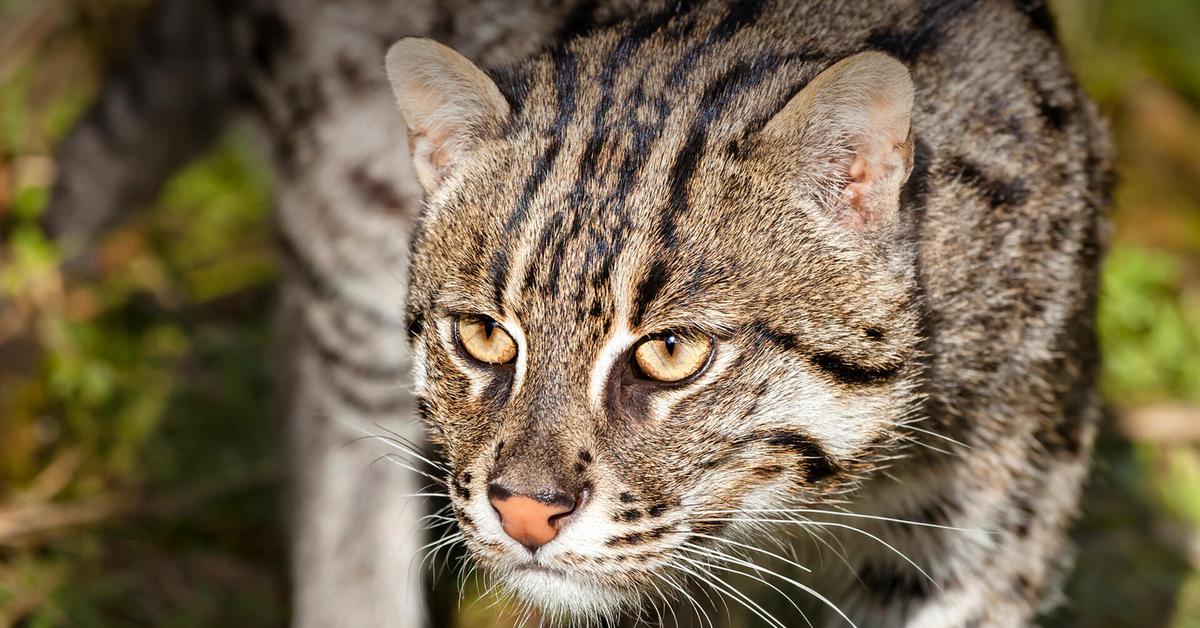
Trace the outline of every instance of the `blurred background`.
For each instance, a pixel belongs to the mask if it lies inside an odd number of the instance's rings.
[[[243,129],[232,129],[212,151],[173,177],[155,202],[104,238],[96,276],[67,282],[58,270],[56,253],[39,234],[37,219],[55,175],[54,146],[97,93],[101,79],[120,59],[154,0],[0,0],[0,626],[273,626],[287,622],[287,597],[279,517],[278,425],[270,416],[264,358],[275,271],[268,220],[273,185]],[[1105,356],[1103,384],[1114,410],[1103,429],[1076,536],[1078,565],[1067,586],[1069,603],[1045,625],[1200,627],[1200,3],[1195,0],[1052,0],[1061,38],[1083,84],[1111,119],[1120,154],[1114,241],[1106,263],[1099,318]],[[466,614],[461,626],[485,625],[479,615]]]

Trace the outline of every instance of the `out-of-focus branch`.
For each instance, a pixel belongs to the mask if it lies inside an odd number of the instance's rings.
[[[163,495],[147,495],[139,491],[124,491],[71,502],[50,502],[0,505],[0,546],[37,544],[63,536],[78,528],[110,524],[129,518],[176,519],[198,511],[214,501],[251,489],[265,486],[278,480],[274,469],[261,472],[230,480],[198,486]]]
[[[1168,444],[1200,443],[1200,407],[1177,404],[1164,404],[1131,409],[1119,414],[1117,424],[1121,432],[1132,440]]]

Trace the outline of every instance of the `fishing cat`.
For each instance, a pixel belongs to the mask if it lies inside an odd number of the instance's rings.
[[[1019,626],[1053,601],[1066,561],[1065,530],[1076,507],[1099,411],[1092,318],[1111,166],[1104,126],[1065,66],[1043,7],[997,0],[871,3],[708,0],[636,3],[427,5],[379,2],[217,4],[204,9],[222,34],[201,42],[220,65],[190,54],[158,61],[168,75],[202,62],[213,89],[171,115],[247,102],[266,124],[280,176],[278,224],[287,264],[281,319],[296,500],[294,557],[298,625],[421,625],[420,586],[410,575],[419,542],[407,534],[417,508],[405,509],[426,468],[448,491],[453,525],[473,560],[520,600],[570,624],[648,612],[713,621],[711,597],[725,598],[768,625]],[[88,233],[125,192],[102,194],[90,221],[72,221],[89,178],[72,161],[158,144],[148,131],[110,121],[121,102],[119,82],[63,149],[66,173],[48,217],[59,233]],[[341,445],[375,422],[401,434],[403,479],[370,467]],[[432,462],[413,448],[415,407],[443,458]],[[389,101],[378,64],[387,46],[386,71],[400,113]],[[413,366],[416,399],[395,386]],[[781,592],[789,605],[781,612],[764,600]],[[143,105],[167,120],[170,107]]]

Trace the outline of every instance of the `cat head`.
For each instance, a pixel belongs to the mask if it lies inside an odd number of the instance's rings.
[[[418,393],[432,440],[445,451],[453,512],[473,557],[523,599],[555,615],[610,614],[695,571],[693,561],[722,538],[753,539],[762,510],[804,507],[836,500],[884,465],[914,411],[921,369],[913,246],[900,207],[901,190],[911,168],[913,84],[905,65],[882,53],[864,52],[839,59],[756,55],[688,66],[685,52],[666,44],[653,55],[616,62],[622,43],[602,37],[544,54],[495,79],[440,43],[418,39],[400,40],[387,55],[387,70],[408,129],[413,162],[428,201],[413,239],[409,309]]]

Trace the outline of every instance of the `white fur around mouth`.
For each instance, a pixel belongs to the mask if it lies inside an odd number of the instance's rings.
[[[590,581],[585,577],[578,576],[563,570],[531,562],[520,566],[505,574],[503,579],[517,598],[542,610],[549,618],[560,619],[598,618],[604,616],[614,616],[622,609],[636,601],[635,596]]]

